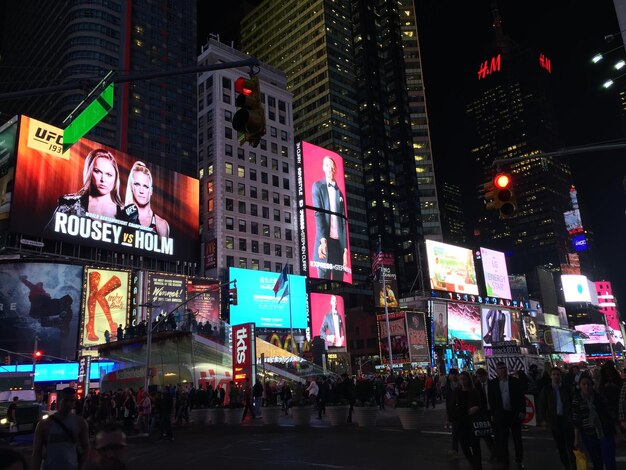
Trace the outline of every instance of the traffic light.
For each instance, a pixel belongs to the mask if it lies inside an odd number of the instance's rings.
[[[516,196],[513,187],[512,180],[509,174],[503,173],[498,173],[492,181],[485,183],[483,187],[484,191],[484,196],[485,206],[487,210],[499,210],[500,219],[510,218],[515,216],[517,212]]]
[[[5,365],[10,365],[11,363],[11,359],[10,355],[6,355],[5,358]]]
[[[232,305],[237,305],[237,288],[235,287],[236,288],[229,289],[229,304]]]
[[[235,91],[240,94],[236,98],[235,104],[239,108],[232,119],[232,125],[234,129],[240,133],[239,142],[241,144],[248,142],[254,147],[258,146],[261,138],[265,133],[265,115],[261,100],[259,81],[257,76],[251,76],[250,78],[240,77],[235,80]]]
[[[34,359],[37,360],[41,359],[43,355],[42,351],[38,350],[37,349],[34,353]]]

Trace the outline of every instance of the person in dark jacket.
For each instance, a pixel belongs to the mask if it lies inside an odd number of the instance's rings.
[[[482,470],[481,453],[479,439],[474,435],[473,420],[480,410],[480,396],[478,392],[474,387],[470,376],[468,372],[462,372],[459,377],[460,386],[452,393],[451,402],[451,421],[459,425],[459,438],[462,450],[474,470]]]
[[[454,368],[450,369],[446,383],[446,415],[447,421],[451,426],[452,436],[451,449],[449,452],[450,457],[454,459],[458,458],[459,437],[460,427],[458,423],[453,420],[454,408],[454,392],[459,386],[459,373],[457,369]]]
[[[574,430],[572,418],[572,409],[571,405],[573,397],[571,390],[563,385],[562,380],[562,374],[559,368],[555,367],[551,369],[551,386],[547,386],[543,388],[540,396],[539,403],[540,414],[543,418],[542,424],[547,424],[551,431],[558,450],[560,459],[564,469],[572,470],[576,470],[576,465],[573,452],[574,444]]]
[[[512,436],[515,452],[515,461],[519,469],[523,467],[523,448],[521,434],[521,421],[525,414],[526,408],[524,390],[520,381],[514,377],[509,377],[507,367],[503,361],[496,364],[498,377],[489,382],[488,391],[489,406],[492,414],[496,439],[496,447],[499,459],[506,469],[509,465],[509,455],[508,446],[509,432]]]

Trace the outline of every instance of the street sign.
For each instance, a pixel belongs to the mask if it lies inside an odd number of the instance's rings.
[[[95,126],[110,112],[113,107],[114,95],[114,84],[112,83],[104,89],[102,93],[79,114],[64,130],[63,143],[63,151],[64,153],[81,138],[91,130]]]

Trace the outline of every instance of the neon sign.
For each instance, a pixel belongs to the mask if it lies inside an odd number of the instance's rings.
[[[478,73],[478,80],[485,78],[490,75],[501,70],[501,54],[496,55],[498,56],[493,57],[489,60],[484,61],[480,66]]]
[[[539,60],[540,66],[550,73],[551,73],[551,62],[549,58],[542,53],[539,56]]]

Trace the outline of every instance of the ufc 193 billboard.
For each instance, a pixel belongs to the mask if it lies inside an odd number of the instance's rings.
[[[197,260],[199,247],[198,230],[199,180],[157,166],[87,139],[81,139],[65,153],[60,152],[54,139],[47,144],[46,136],[56,136],[60,130],[25,116],[21,117],[10,225],[11,231],[56,240],[167,260]]]

